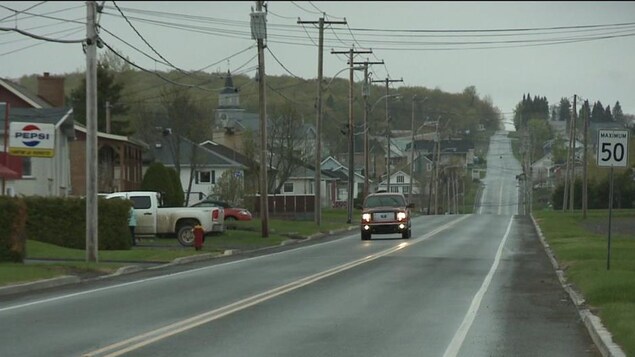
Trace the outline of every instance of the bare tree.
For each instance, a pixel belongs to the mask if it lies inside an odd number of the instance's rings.
[[[193,181],[195,177],[197,169],[202,164],[201,149],[199,143],[211,137],[211,127],[206,119],[206,110],[195,103],[188,89],[177,87],[172,87],[161,92],[161,103],[166,113],[165,124],[163,132],[172,156],[177,173],[181,173],[181,151],[183,144],[190,145],[191,150],[189,150],[190,173],[185,202],[189,202],[189,198]]]
[[[295,170],[305,164],[309,159],[306,146],[306,134],[304,131],[304,125],[296,109],[288,105],[284,105],[279,109],[275,107],[272,108],[272,116],[269,120],[268,125],[266,156],[267,160],[266,164],[270,167],[268,181],[269,185],[268,192],[278,192]],[[252,157],[261,150],[259,142],[252,132],[251,134],[244,137],[243,142],[246,156]],[[250,167],[250,171],[258,168],[259,163],[254,163],[254,167]],[[250,183],[246,181],[246,191],[250,192]]]

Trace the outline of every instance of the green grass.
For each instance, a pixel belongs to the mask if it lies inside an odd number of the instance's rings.
[[[635,237],[624,230],[620,231],[620,223],[635,220],[635,210],[614,210],[611,240],[611,251],[610,270],[607,270],[608,234],[591,228],[595,226],[608,226],[608,210],[588,210],[587,220],[582,220],[582,212],[565,213],[558,211],[544,211],[534,211],[534,216],[560,264],[565,270],[567,278],[583,294],[589,307],[601,318],[603,323],[612,334],[615,342],[622,346],[627,355],[635,355],[635,319]]]
[[[98,251],[99,264],[85,262],[86,251],[82,249],[71,249],[29,239],[26,247],[27,259],[36,260],[27,264],[0,263],[0,285],[26,282],[73,274],[105,274],[114,272],[119,267],[137,262],[169,262],[181,257],[207,253],[219,254],[228,249],[251,250],[272,246],[277,246],[288,239],[306,237],[319,232],[326,232],[350,226],[346,221],[348,212],[344,209],[325,209],[322,213],[322,223],[319,228],[313,221],[301,221],[274,219],[269,219],[269,237],[263,238],[261,234],[261,222],[258,218],[248,222],[236,222],[237,230],[229,229],[221,235],[207,235],[202,249],[198,251],[190,247],[180,247],[173,238],[157,239],[159,238],[143,239],[142,244],[129,250]],[[360,210],[353,210],[353,225],[359,220]]]

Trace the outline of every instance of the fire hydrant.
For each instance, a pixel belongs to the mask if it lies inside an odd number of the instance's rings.
[[[193,228],[194,242],[194,247],[197,251],[201,249],[203,247],[204,237],[204,231],[202,226],[201,225],[197,225]]]

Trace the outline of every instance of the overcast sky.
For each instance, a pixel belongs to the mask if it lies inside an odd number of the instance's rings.
[[[363,2],[331,1],[268,1],[268,49],[266,53],[266,73],[273,75],[291,74],[304,78],[315,78],[317,74],[317,28],[312,24],[300,25],[296,21],[317,21],[323,12],[329,21],[347,21],[346,25],[332,25],[325,31],[324,76],[331,77],[347,66],[345,56],[332,54],[330,50],[372,49],[372,54],[357,55],[356,60],[385,60],[385,65],[372,66],[373,79],[403,79],[403,83],[394,83],[392,87],[421,86],[455,93],[474,85],[481,98],[488,97],[509,119],[515,106],[525,93],[546,97],[550,104],[557,104],[563,96],[572,99],[574,94],[593,103],[599,99],[605,107],[619,101],[625,114],[635,114],[635,2],[422,2],[372,1]],[[111,1],[107,1],[100,21],[103,41],[138,65],[150,70],[168,70],[167,62],[183,70],[230,71],[254,76],[257,63],[255,41],[250,37],[249,21],[254,1],[214,2],[191,2],[183,1],[115,2],[138,33],[125,20]],[[27,74],[42,73],[61,74],[85,70],[85,58],[80,44],[53,43],[30,38],[15,32],[0,31],[0,78],[15,78]],[[76,41],[85,35],[86,6],[84,2],[47,1],[43,2],[1,1],[0,6],[0,28],[17,28],[43,37]],[[17,15],[11,10],[26,11]],[[337,76],[347,77],[345,70]],[[360,72],[355,79],[363,79]]]

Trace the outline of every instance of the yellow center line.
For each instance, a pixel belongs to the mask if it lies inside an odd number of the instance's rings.
[[[84,357],[95,357],[100,356],[111,357],[120,356],[153,343],[239,311],[310,284],[330,276],[393,253],[404,248],[421,242],[451,227],[470,216],[466,214],[410,242],[404,242],[396,246],[366,257],[346,263],[275,288],[252,296],[222,307],[165,326],[119,342],[85,354]]]

